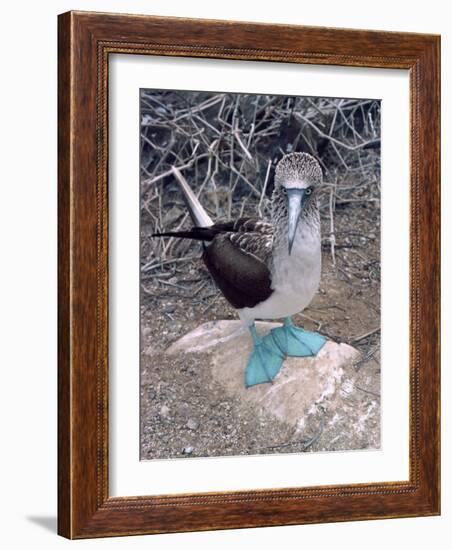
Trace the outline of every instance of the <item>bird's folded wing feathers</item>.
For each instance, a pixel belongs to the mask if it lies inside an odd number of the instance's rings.
[[[265,236],[272,241],[273,228],[270,223],[260,219],[254,218],[240,218],[237,220],[224,222],[220,221],[208,227],[193,227],[189,229],[173,231],[168,231],[160,233],[155,233],[151,236],[158,237],[174,237],[191,239],[205,241],[211,241],[216,237],[224,233],[246,235],[257,234],[257,238]],[[244,250],[246,250],[246,238],[244,244]],[[262,241],[263,243],[268,241]]]
[[[218,234],[206,248],[203,257],[206,264],[215,281],[227,299],[235,308],[252,307],[265,300],[272,294],[270,266],[272,247],[273,234],[271,225],[261,220],[242,219],[235,222],[231,232]]]

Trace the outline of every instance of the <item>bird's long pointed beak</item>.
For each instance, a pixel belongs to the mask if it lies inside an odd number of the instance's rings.
[[[303,205],[303,199],[305,191],[304,189],[287,189],[288,199],[288,240],[289,256],[291,253],[292,249],[298,224],[299,223],[300,215]]]

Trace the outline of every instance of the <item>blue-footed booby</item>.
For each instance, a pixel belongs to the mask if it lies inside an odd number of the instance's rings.
[[[320,334],[306,331],[293,325],[291,316],[303,310],[311,301],[319,286],[321,271],[321,248],[320,219],[317,196],[322,180],[322,171],[317,159],[306,153],[291,153],[284,156],[276,166],[270,219],[245,218],[224,222],[213,222],[177,169],[172,169],[180,186],[194,225],[190,230],[154,234],[159,237],[168,236],[194,239],[203,241],[203,260],[218,287],[231,305],[237,309],[239,317],[250,330],[254,345],[245,370],[245,383],[247,387],[266,382],[271,382],[280,370],[286,356],[315,356],[327,340]],[[283,326],[272,329],[268,335],[262,338],[256,332],[255,319],[284,319]]]

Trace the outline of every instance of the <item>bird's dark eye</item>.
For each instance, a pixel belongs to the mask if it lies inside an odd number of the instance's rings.
[[[310,187],[306,189],[305,192],[306,195],[311,195],[312,193],[312,187]]]
[[[283,194],[286,195],[287,195],[287,189],[285,187],[281,187],[282,191]]]

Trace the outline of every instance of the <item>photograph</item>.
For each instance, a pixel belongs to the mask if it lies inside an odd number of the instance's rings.
[[[377,98],[316,97],[142,88],[140,94],[140,460],[146,460],[314,452],[373,450],[380,448],[380,225],[381,101]]]

